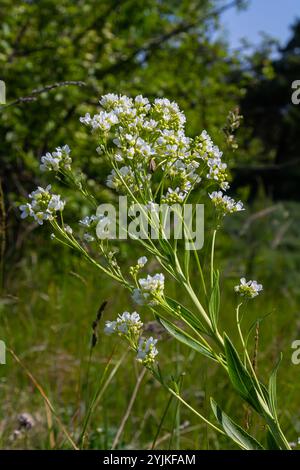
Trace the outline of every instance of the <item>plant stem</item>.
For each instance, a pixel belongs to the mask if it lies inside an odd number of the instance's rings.
[[[122,434],[127,421],[130,414],[137,395],[139,389],[143,379],[147,370],[145,367],[141,372],[137,379],[137,381],[134,390],[130,399],[129,403],[118,430],[113,442],[111,449],[113,451],[116,447]]]
[[[207,424],[211,427],[218,432],[223,435],[225,435],[225,433],[219,428],[212,423],[202,415],[190,405],[178,394],[171,388],[164,384],[161,385],[164,385],[167,390],[182,403],[191,411]]]
[[[153,441],[151,446],[151,450],[154,450],[156,445],[157,440],[161,430],[162,426],[167,414],[173,399],[174,398],[173,395],[170,395],[170,397],[168,401],[161,419],[159,423],[159,425]]]
[[[213,288],[214,282],[214,260],[215,242],[217,230],[214,230],[213,233],[212,239],[211,256],[211,268],[210,272],[211,276],[211,288]]]

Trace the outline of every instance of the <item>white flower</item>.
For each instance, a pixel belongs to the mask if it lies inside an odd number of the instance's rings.
[[[41,171],[45,171],[47,170],[52,171],[50,170],[58,171],[59,169],[60,163],[60,159],[58,158],[54,158],[51,153],[47,152],[46,155],[41,157],[41,162],[40,167]]]
[[[222,191],[214,191],[213,193],[209,194],[209,196],[216,207],[218,209],[225,215],[228,214],[244,210],[243,203],[240,201],[236,202],[233,198],[229,197],[230,196],[223,195]]]
[[[60,195],[52,195],[52,196],[49,201],[47,210],[50,212],[57,211],[62,211],[65,203],[60,199]]]
[[[136,155],[143,158],[147,158],[151,156],[156,153],[155,152],[153,148],[152,148],[150,144],[149,144],[144,140],[142,138],[138,137],[136,140],[135,145],[135,155]]]
[[[86,113],[85,116],[79,118],[79,121],[84,124],[86,125],[90,125],[92,120],[90,114],[91,113]]]
[[[63,147],[57,147],[53,153],[47,152],[46,155],[41,157],[41,163],[40,167],[41,171],[58,171],[61,169],[70,170],[72,161],[70,154],[71,151],[68,145],[64,145]]]
[[[154,362],[156,355],[157,357],[158,351],[156,347],[157,341],[158,340],[151,337],[147,339],[140,338],[137,353],[137,359],[147,365],[147,364],[151,364]]]
[[[117,322],[117,330],[123,333],[127,333],[129,332],[134,334],[138,334],[143,326],[143,323],[141,322],[139,314],[136,312],[131,313],[131,314],[128,312],[124,312],[118,317]]]
[[[22,220],[23,219],[29,216],[33,216],[33,211],[30,203],[25,203],[27,204],[20,205],[19,209],[22,211],[21,216]]]
[[[139,96],[136,96],[134,101],[137,106],[145,107],[147,111],[149,110],[151,106],[150,107],[149,101],[148,99],[143,97],[142,95],[137,95]]]
[[[110,93],[103,96],[102,97],[99,102],[102,107],[106,109],[107,108],[111,109],[114,106],[118,103],[119,97],[118,95],[111,93]]]
[[[105,334],[109,335],[115,332],[117,323],[116,321],[106,321],[104,330]]]
[[[132,296],[133,299],[137,304],[142,305],[149,302],[149,305],[153,305],[157,304],[157,297],[163,296],[164,288],[164,279],[165,281],[164,274],[160,273],[153,276],[149,275],[148,274],[147,278],[142,278],[138,280],[140,288],[134,289]]]
[[[258,284],[256,280],[249,280],[248,283],[244,277],[240,279],[240,284],[234,287],[234,289],[239,295],[244,296],[249,298],[253,298],[260,294],[258,293],[263,290],[263,288],[262,284]]]
[[[138,266],[140,267],[144,267],[148,260],[146,256],[142,256],[144,257],[140,257],[137,262]]]
[[[126,335],[139,335],[140,332],[143,326],[139,314],[136,312],[130,313],[126,311],[117,316],[117,321],[107,321],[104,330],[105,334],[111,334],[115,332]]]
[[[168,188],[167,193],[167,194],[162,196],[161,198],[161,202],[164,203],[171,205],[171,204],[182,203],[185,199],[187,195],[185,192],[181,192],[179,187],[175,187],[177,188],[174,190],[172,188]]]
[[[162,273],[158,273],[153,276],[149,275],[145,278],[139,279],[139,283],[141,287],[144,291],[155,292],[163,292],[164,288],[164,282],[165,278],[163,274]]]
[[[50,221],[54,219],[56,215],[56,212],[61,211],[64,209],[65,202],[61,200],[60,195],[51,194],[51,185],[49,185],[45,188],[39,187],[29,195],[30,203],[27,203],[20,206],[21,214],[21,218],[25,218],[29,216],[33,217],[35,221],[42,225],[45,220],[49,220]]]
[[[96,226],[97,222],[100,220],[100,216],[96,215],[92,215],[90,216],[86,216],[82,219],[79,222],[79,224],[87,228],[92,228],[90,227]]]
[[[84,117],[80,117],[80,122],[88,126],[92,127],[93,130],[99,130],[104,132],[108,132],[111,128],[112,126],[116,125],[119,121],[118,117],[114,112],[100,111],[100,114],[95,114],[92,118],[88,112]]]

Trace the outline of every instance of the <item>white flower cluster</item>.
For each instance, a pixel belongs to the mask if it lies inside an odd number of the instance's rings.
[[[107,186],[121,192],[126,192],[126,188],[143,191],[150,181],[153,172],[164,172],[166,182],[169,188],[167,193],[163,198],[163,202],[170,204],[174,202],[182,203],[193,186],[201,181],[199,172],[201,164],[204,165],[203,160],[199,153],[195,152],[195,142],[185,135],[184,125],[186,119],[175,102],[171,102],[167,99],[155,99],[152,105],[148,99],[140,95],[134,99],[109,93],[100,99],[101,111],[93,117],[87,115],[80,120],[100,132],[100,139],[102,143],[97,150],[99,154],[107,153],[107,148],[114,162],[114,168],[107,179]],[[223,179],[221,184],[225,187]],[[120,168],[115,168],[121,163]]]
[[[131,334],[135,335],[139,335],[144,323],[141,322],[139,314],[136,312],[130,313],[126,311],[119,315],[116,321],[107,321],[104,330],[105,334],[111,334],[116,332],[122,334],[126,335]]]
[[[253,298],[257,296],[263,289],[263,288],[262,284],[258,284],[256,280],[250,280],[247,282],[245,278],[241,278],[240,280],[240,284],[234,287],[234,290],[240,295],[249,298]]]
[[[137,311],[132,313],[124,312],[118,316],[117,320],[113,321],[106,321],[104,332],[108,335],[115,333],[128,339],[131,345],[137,352],[137,360],[141,362],[145,365],[152,365],[158,353],[156,346],[157,340],[152,337],[145,339],[141,337],[141,335],[143,324]]]
[[[93,215],[84,217],[83,219],[79,221],[79,224],[84,227],[87,231],[84,233],[83,237],[86,242],[91,242],[95,241],[95,235],[96,233],[99,239],[104,239],[109,237],[109,227],[111,223],[110,219],[102,214],[97,215]]]
[[[86,125],[90,126],[94,129],[98,129],[105,132],[109,131],[112,126],[118,123],[118,119],[116,115],[112,112],[108,112],[102,111],[100,113],[91,118],[90,114],[88,113],[83,117],[80,118],[80,122],[81,122]]]
[[[163,273],[158,273],[153,276],[149,275],[148,274],[147,278],[141,278],[138,282],[141,288],[136,288],[133,292],[132,297],[135,302],[140,305],[148,304],[153,306],[157,304],[157,298],[163,296],[164,290],[164,283],[165,279]]]
[[[216,207],[220,212],[224,215],[244,210],[243,202],[239,201],[237,202],[232,198],[226,195],[223,195],[222,191],[214,191],[213,193],[209,194],[209,196]]]
[[[57,147],[55,151],[51,153],[47,151],[46,155],[41,157],[41,163],[40,167],[41,171],[58,171],[63,169],[66,170],[70,170],[72,161],[70,154],[71,151],[68,145],[64,145],[63,147]]]
[[[163,203],[170,205],[178,203],[182,203],[185,199],[187,195],[187,192],[182,192],[178,186],[174,191],[172,188],[168,188],[167,194],[162,196],[161,201]]]
[[[90,216],[86,216],[82,219],[79,222],[79,224],[87,228],[90,228],[96,225],[100,218],[100,216],[96,215],[92,215]]]
[[[206,162],[208,170],[207,178],[215,181],[219,183],[222,190],[225,190],[229,189],[229,183],[225,180],[227,180],[227,167],[226,163],[222,162],[222,157],[223,153],[219,149],[218,147],[214,145],[212,140],[208,133],[204,130],[198,138],[196,139],[195,152],[197,156]]]
[[[100,216],[94,214],[90,216],[85,216],[84,218],[79,221],[79,224],[87,230],[84,234],[83,237],[84,240],[89,243],[94,241],[95,239],[94,232],[96,231],[94,230],[92,235],[90,232],[95,229],[100,219]]]
[[[138,346],[137,357],[137,359],[145,364],[145,365],[153,363],[155,360],[156,355],[157,357],[158,351],[156,347],[157,341],[158,340],[151,337],[147,339],[140,338]]]
[[[168,124],[168,128],[176,130],[183,128],[186,121],[186,118],[183,112],[181,112],[177,103],[175,102],[170,102],[168,99],[165,98],[161,99],[155,99],[153,109],[153,116],[156,121],[166,123]]]
[[[30,202],[20,206],[21,214],[21,218],[25,218],[29,216],[33,217],[35,221],[42,225],[44,221],[49,221],[53,220],[56,216],[56,212],[64,210],[65,201],[61,201],[60,195],[50,193],[51,185],[49,185],[45,188],[39,187],[29,195]]]

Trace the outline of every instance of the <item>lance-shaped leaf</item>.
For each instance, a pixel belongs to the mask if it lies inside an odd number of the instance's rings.
[[[269,388],[268,386],[269,394],[269,401],[270,409],[275,419],[277,420],[277,392],[276,388],[277,376],[277,372],[282,359],[282,355],[279,359],[272,372],[269,381]]]
[[[227,335],[225,333],[224,338],[224,343],[226,360],[228,369],[228,373],[234,388],[241,396],[244,399],[258,412],[261,413],[261,407],[256,390],[254,383],[249,373],[244,365],[241,360],[236,350]]]
[[[206,332],[206,331],[203,325],[198,316],[197,316],[184,306],[177,301],[169,297],[166,297],[166,300],[169,306],[170,307],[193,327],[199,331],[202,332]]]
[[[228,437],[229,437],[243,449],[246,450],[264,450],[263,446],[253,437],[249,434],[242,428],[233,421],[229,416],[225,414],[216,402],[211,398],[211,406],[214,414],[219,423]]]
[[[268,429],[266,437],[266,444],[267,450],[281,450],[281,448],[277,443],[269,429]]]
[[[162,325],[169,333],[172,336],[182,343],[194,350],[211,359],[216,360],[214,356],[207,347],[192,337],[186,332],[177,326],[165,319],[158,317],[159,321]]]

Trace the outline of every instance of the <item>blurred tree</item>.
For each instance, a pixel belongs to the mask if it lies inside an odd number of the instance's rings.
[[[270,54],[270,49],[262,46],[251,58],[249,68],[251,72],[247,87],[247,92],[241,103],[241,112],[245,117],[244,141],[242,145],[244,157],[244,165],[239,164],[235,170],[235,187],[246,185],[251,189],[252,199],[257,193],[258,188],[262,184],[268,196],[276,200],[300,200],[299,184],[300,178],[300,134],[299,130],[300,114],[300,106],[292,103],[292,83],[300,78],[300,20],[292,26],[292,36],[285,47],[277,49],[275,57]],[[249,158],[253,160],[249,165]]]

